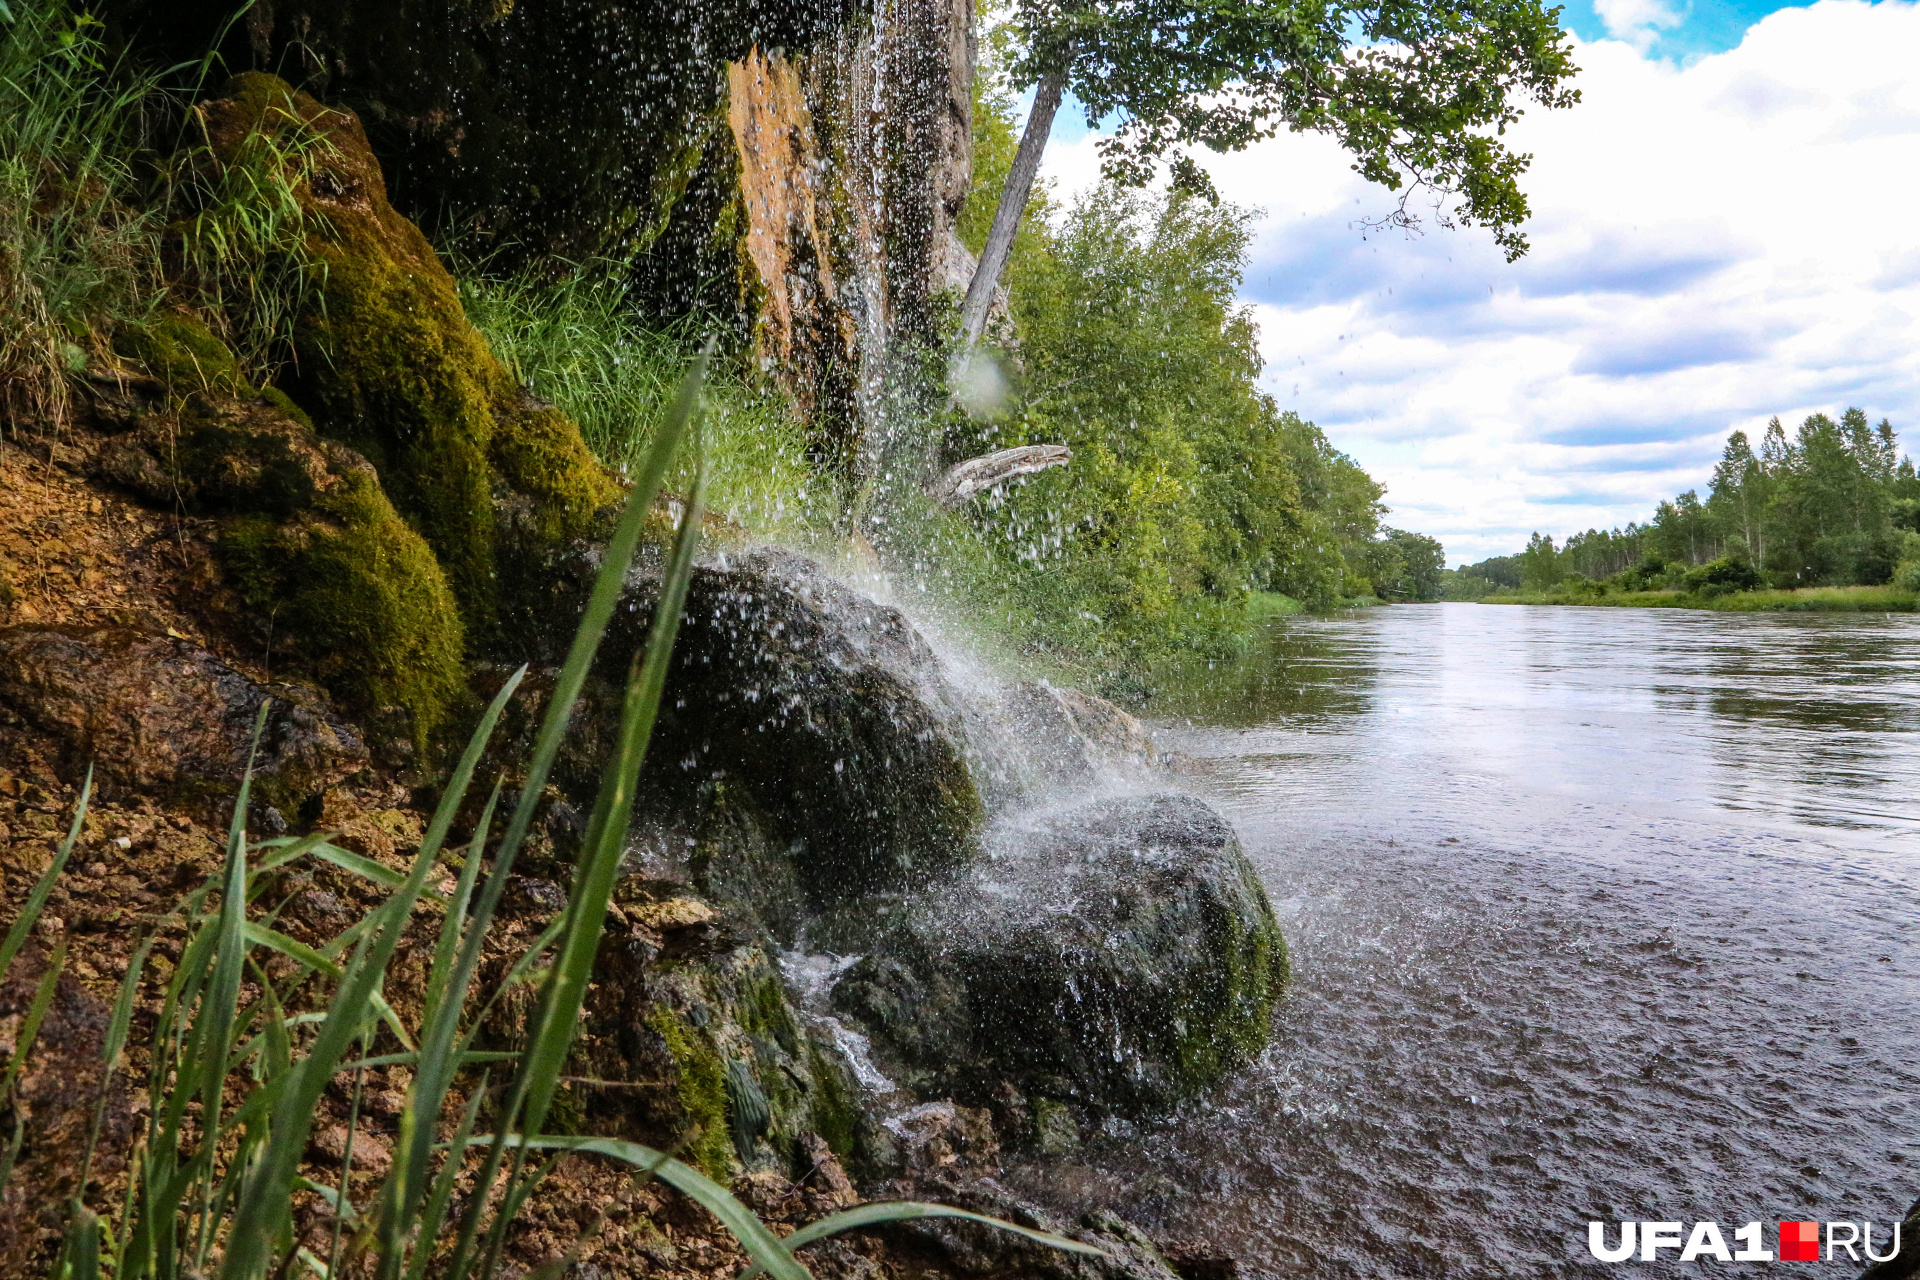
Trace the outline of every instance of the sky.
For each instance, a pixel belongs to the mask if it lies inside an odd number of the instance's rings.
[[[1388,487],[1389,524],[1439,537],[1452,565],[1518,550],[1535,529],[1555,536],[1647,519],[1660,499],[1706,485],[1727,433],[1856,405],[1893,421],[1906,449],[1920,456],[1920,81],[1920,3],[1823,0],[1807,8],[1721,0],[1572,0],[1562,20],[1576,36],[1581,104],[1563,111],[1532,111],[1510,138],[1536,159],[1522,183],[1531,201],[1530,254],[1509,265],[1483,230],[1366,233],[1358,221],[1390,211],[1394,196],[1360,179],[1336,145],[1318,136],[1288,135],[1229,156],[1200,155],[1225,198],[1262,211],[1242,294],[1261,324],[1266,386],[1280,404],[1313,421]],[[1087,188],[1097,177],[1096,136],[1063,108],[1044,165],[1062,196]]]

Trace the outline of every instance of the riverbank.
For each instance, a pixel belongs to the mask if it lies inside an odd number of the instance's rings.
[[[1575,592],[1516,593],[1491,595],[1477,602],[1483,604],[1568,605],[1647,608],[1681,608],[1728,612],[1915,612],[1919,594],[1889,586],[1820,587],[1791,590],[1762,590],[1711,595],[1697,592],[1671,591],[1620,592],[1589,587]]]

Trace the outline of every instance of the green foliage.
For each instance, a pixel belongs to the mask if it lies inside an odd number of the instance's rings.
[[[1673,590],[1751,591],[1764,583],[1777,587],[1877,585],[1891,581],[1908,561],[1920,562],[1920,517],[1920,483],[1911,460],[1900,456],[1897,435],[1886,419],[1872,427],[1864,410],[1849,408],[1836,420],[1821,412],[1808,416],[1791,438],[1777,417],[1768,424],[1757,453],[1743,430],[1730,433],[1704,502],[1693,489],[1660,503],[1649,523],[1573,534],[1558,551],[1539,533],[1521,557],[1523,583],[1506,583],[1536,593],[1548,591],[1573,572],[1623,591]]]
[[[139,204],[142,182],[135,158],[145,139],[155,79],[129,74],[110,60],[96,20],[55,0],[36,1],[0,18],[0,419],[35,418],[57,427],[68,418],[69,380],[105,351],[113,328],[145,321],[160,300],[159,217]]]
[[[1552,538],[1535,532],[1531,537],[1527,549],[1517,557],[1522,591],[1545,591],[1558,584],[1566,576],[1567,570],[1563,565],[1561,553],[1556,550]]]
[[[299,192],[328,159],[329,140],[294,111],[290,95],[267,104],[242,135],[217,147],[208,132],[204,108],[188,112],[189,142],[167,160],[162,176],[170,284],[176,296],[191,300],[197,312],[213,323],[255,381],[268,382],[292,356],[296,321],[314,301],[326,267],[309,250],[312,237],[326,235],[326,226],[310,213]]]
[[[467,316],[513,375],[576,422],[589,448],[606,465],[623,476],[644,457],[692,356],[682,335],[646,329],[628,301],[624,282],[591,267],[574,268],[559,278],[489,274],[483,264],[464,264],[459,274],[460,298]],[[788,401],[775,391],[757,391],[741,380],[718,375],[707,386],[703,436],[712,506],[742,525],[764,534],[797,533],[810,524],[825,492],[815,495],[803,431]],[[668,486],[683,492],[691,481],[691,462],[682,458],[668,477]]]
[[[1023,86],[1061,68],[1090,123],[1118,116],[1121,127],[1102,146],[1109,177],[1142,184],[1169,158],[1175,186],[1212,195],[1204,173],[1182,152],[1193,146],[1233,151],[1284,129],[1327,133],[1353,154],[1364,177],[1405,193],[1393,222],[1413,223],[1408,200],[1423,190],[1432,190],[1440,222],[1487,226],[1512,259],[1526,250],[1519,228],[1528,211],[1517,181],[1531,158],[1508,150],[1501,138],[1528,98],[1551,108],[1574,104],[1570,39],[1540,0],[1509,0],[1489,7],[1436,0],[1371,0],[1303,6],[1264,0],[1231,4],[1194,3],[1190,0],[1016,0],[1012,10],[1024,52],[1013,72]]]
[[[1519,557],[1492,557],[1472,565],[1463,564],[1454,569],[1444,570],[1440,576],[1441,598],[1451,601],[1476,601],[1502,591],[1512,592],[1520,589],[1521,577]]]
[[[1036,226],[1032,252],[1014,262],[1012,306],[1019,333],[1018,412],[1002,420],[955,429],[946,446],[948,460],[1018,444],[1056,442],[1071,446],[1074,461],[972,505],[943,528],[935,573],[955,577],[1022,642],[1111,668],[1179,648],[1218,652],[1240,642],[1249,590],[1281,593],[1314,608],[1331,608],[1358,591],[1379,525],[1381,487],[1310,424],[1277,408],[1257,387],[1261,364],[1251,313],[1237,299],[1252,215],[1175,192],[1164,198],[1107,186],[1077,202],[1056,227]]]

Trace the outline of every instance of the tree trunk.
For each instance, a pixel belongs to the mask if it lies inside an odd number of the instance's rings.
[[[1036,97],[1005,183],[996,214],[966,295],[961,314],[961,351],[970,352],[980,342],[994,290],[1004,270],[1021,217],[1026,207],[1055,114],[1063,95],[1067,76],[1064,58],[1060,69],[1046,74],[1037,86]]]
[[[1049,444],[1021,446],[966,460],[948,469],[932,487],[931,492],[941,507],[951,509],[999,483],[1066,464],[1071,460],[1071,452],[1066,446]]]

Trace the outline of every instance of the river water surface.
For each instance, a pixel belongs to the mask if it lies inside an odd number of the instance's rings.
[[[1273,623],[1245,662],[1208,671],[1156,700],[1160,744],[1189,758],[1187,783],[1230,816],[1264,879],[1292,947],[1294,983],[1278,1017],[1275,1044],[1255,1067],[1169,1123],[1100,1140],[1072,1164],[1030,1170],[1022,1182],[1104,1199],[1159,1231],[1221,1246],[1253,1273],[1323,1277],[1526,1277],[1692,1273],[1678,1264],[1601,1266],[1586,1251],[1589,1219],[1744,1222],[1789,1219],[1873,1219],[1884,1233],[1920,1191],[1920,618],[1443,605]],[[1774,1264],[1763,1274],[1854,1275],[1843,1265]]]

